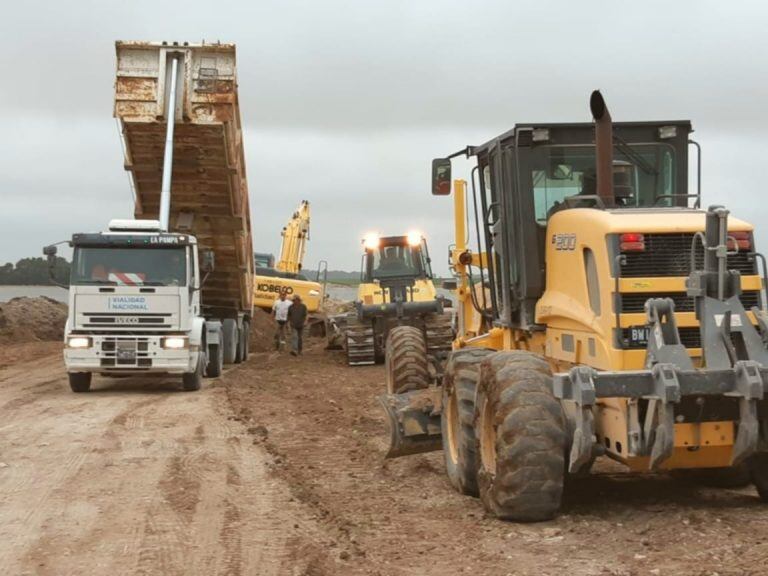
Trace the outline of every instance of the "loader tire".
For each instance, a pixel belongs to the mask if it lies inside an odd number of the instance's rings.
[[[759,496],[763,502],[768,502],[768,454],[764,453],[758,453],[750,459],[750,467],[751,479],[757,489]]]
[[[410,326],[398,326],[391,329],[387,337],[385,349],[385,366],[387,390],[389,394],[396,394],[428,388],[430,383],[429,363],[424,335],[420,329]]]
[[[517,351],[492,354],[483,360],[475,410],[476,451],[479,457],[478,486],[481,500],[487,511],[502,519],[523,522],[545,521],[555,517],[561,505],[565,473],[566,428],[562,407],[552,392],[552,379],[549,367],[543,359],[531,353]]]
[[[478,462],[474,429],[475,395],[480,374],[480,364],[483,359],[495,351],[481,348],[467,348],[450,353],[447,361],[443,379],[442,396],[441,434],[446,472],[452,486],[461,494],[477,496],[478,492],[477,479]]]

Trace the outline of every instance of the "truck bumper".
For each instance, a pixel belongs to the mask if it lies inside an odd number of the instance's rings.
[[[199,355],[204,352],[195,346],[181,349],[166,349],[161,346],[161,336],[90,335],[91,345],[87,348],[64,348],[64,360],[68,372],[83,372],[121,374],[162,373],[181,374],[195,371]]]

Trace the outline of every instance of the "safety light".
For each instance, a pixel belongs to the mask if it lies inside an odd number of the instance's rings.
[[[644,251],[645,249],[644,235],[641,233],[625,233],[620,235],[620,251],[625,252],[631,252]]]
[[[181,349],[186,348],[187,343],[187,339],[183,337],[167,337],[163,339],[163,348],[168,349]]]
[[[67,346],[70,348],[83,349],[90,348],[91,344],[91,339],[88,337],[78,336],[68,337]]]
[[[378,233],[369,233],[365,235],[363,243],[365,248],[369,250],[377,249],[380,244],[380,239]]]
[[[750,250],[752,247],[750,233],[746,231],[732,231],[728,233],[727,249],[732,251],[737,249],[740,250]]]
[[[418,246],[422,240],[422,236],[420,232],[412,231],[407,233],[407,241],[410,246]]]

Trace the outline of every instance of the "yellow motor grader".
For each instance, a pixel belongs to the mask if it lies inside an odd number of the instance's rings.
[[[689,150],[695,151],[700,175],[700,151],[688,121],[613,123],[601,94],[594,91],[589,102],[594,122],[566,124],[520,124],[491,141],[433,161],[433,194],[451,194],[451,157],[474,157],[470,196],[463,181],[454,182],[456,244],[450,256],[457,279],[458,331],[440,383],[425,389],[381,397],[391,423],[391,457],[442,448],[449,480],[462,493],[479,495],[485,508],[498,517],[520,522],[550,519],[559,511],[566,475],[587,473],[596,457],[605,455],[631,470],[682,470],[692,474],[746,473],[764,500],[768,500],[768,403],[764,400],[768,375],[768,324],[763,293],[765,261],[755,250],[752,225],[734,218],[720,205],[701,210],[700,181],[694,194],[688,191]],[[469,231],[478,244],[470,248]]]

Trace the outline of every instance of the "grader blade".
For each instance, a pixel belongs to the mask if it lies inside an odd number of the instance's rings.
[[[377,397],[386,412],[390,435],[390,445],[385,457],[391,458],[439,450],[442,446],[440,417],[441,409],[441,399],[440,388],[430,388],[399,394],[388,394]]]

